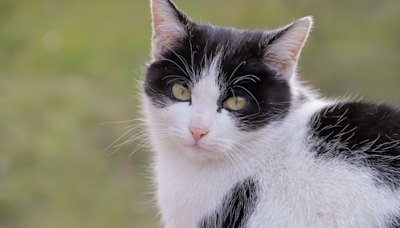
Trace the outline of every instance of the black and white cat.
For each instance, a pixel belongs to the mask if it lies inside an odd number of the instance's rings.
[[[150,142],[155,152],[154,171],[157,188],[156,196],[164,228],[263,228],[321,227],[388,228],[400,227],[400,112],[388,106],[341,100],[330,100],[322,99],[299,83],[296,74],[297,60],[312,26],[312,17],[305,17],[285,27],[272,31],[250,31],[219,27],[193,22],[169,0],[151,0],[153,22],[152,59],[142,83],[143,93],[142,99],[144,120]]]

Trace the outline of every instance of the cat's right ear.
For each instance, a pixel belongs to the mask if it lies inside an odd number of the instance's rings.
[[[178,9],[172,1],[168,0],[151,0],[152,24],[153,31],[152,40],[152,56],[153,60],[157,60],[163,57],[161,56],[165,51],[170,49],[179,42],[179,41],[188,36],[189,27],[191,22],[187,16],[183,12]]]

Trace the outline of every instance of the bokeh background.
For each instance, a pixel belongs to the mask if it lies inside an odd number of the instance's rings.
[[[115,227],[146,228],[157,227],[156,211],[153,207],[151,189],[149,181],[148,162],[151,152],[142,149],[129,156],[140,141],[125,146],[112,155],[113,149],[104,150],[136,122],[105,124],[101,123],[136,119],[138,102],[135,80],[140,77],[142,69],[149,60],[151,30],[148,0],[0,0],[0,228],[101,228]],[[253,29],[271,29],[279,27],[307,15],[314,15],[315,27],[303,52],[300,62],[300,72],[302,77],[326,96],[355,94],[369,101],[384,102],[400,107],[400,0],[236,0],[176,0],[175,2],[195,20],[225,26]],[[123,143],[124,137],[117,142]],[[133,131],[127,137],[137,133]]]

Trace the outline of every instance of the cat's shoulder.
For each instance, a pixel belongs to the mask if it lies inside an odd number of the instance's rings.
[[[395,187],[400,187],[400,174],[398,170],[400,167],[400,110],[394,108],[390,106],[382,104],[377,105],[363,102],[338,102],[338,103],[324,107],[314,114],[310,122],[311,138],[314,143],[314,151],[317,157],[324,158],[334,158],[343,160],[358,167],[362,166],[371,168],[374,172],[378,182]]]
[[[310,123],[311,128],[315,136],[321,137],[327,140],[344,140],[350,144],[360,144],[367,139],[374,140],[380,137],[379,141],[387,141],[400,140],[400,110],[394,108],[388,105],[382,104],[373,104],[362,102],[338,102],[326,106],[314,114]]]

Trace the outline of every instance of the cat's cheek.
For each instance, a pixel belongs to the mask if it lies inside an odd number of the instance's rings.
[[[175,137],[184,126],[189,124],[185,117],[188,115],[189,107],[188,102],[183,102],[171,103],[167,106],[163,108],[160,108],[152,104],[150,98],[145,97],[143,104],[146,113],[144,116],[146,120],[147,127],[150,129],[150,133],[157,136],[161,135],[170,139]],[[171,126],[175,131],[171,132]]]

